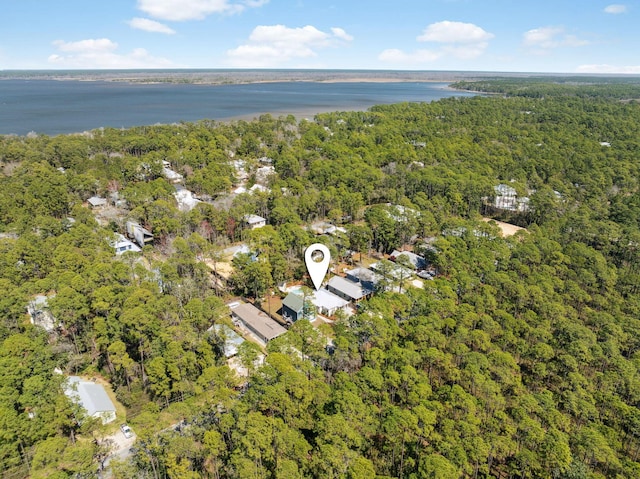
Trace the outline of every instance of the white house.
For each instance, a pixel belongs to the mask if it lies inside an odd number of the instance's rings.
[[[103,386],[94,382],[85,380],[77,376],[69,376],[64,392],[72,401],[82,407],[86,412],[89,417],[99,418],[103,424],[110,423],[116,419],[116,409],[113,403],[107,394]]]
[[[244,220],[251,229],[255,229],[260,228],[266,226],[266,219],[260,216],[253,214],[249,214],[244,217]]]
[[[116,239],[110,243],[114,249],[116,255],[120,255],[128,251],[141,252],[141,248],[132,242],[123,235],[119,233],[115,233]]]
[[[494,208],[510,211],[515,211],[526,212],[529,208],[529,198],[525,196],[519,197],[514,187],[504,184],[500,184],[494,187],[495,196],[494,203]]]

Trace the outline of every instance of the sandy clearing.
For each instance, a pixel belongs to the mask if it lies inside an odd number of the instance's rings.
[[[517,232],[521,230],[527,231],[526,229],[515,225],[500,221],[489,218],[483,218],[483,221],[488,222],[494,221],[501,230],[503,236],[508,237],[513,235]]]

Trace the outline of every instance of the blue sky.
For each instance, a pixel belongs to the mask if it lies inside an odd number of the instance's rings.
[[[631,0],[621,3],[593,0],[362,0],[120,0],[100,1],[74,0],[3,0],[0,18],[0,69],[189,68],[311,68],[409,70],[448,70],[589,73],[640,73],[640,2]]]

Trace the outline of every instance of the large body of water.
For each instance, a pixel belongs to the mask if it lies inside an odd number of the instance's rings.
[[[31,132],[50,135],[79,132],[104,127],[116,128],[207,119],[217,120],[252,119],[264,113],[270,113],[275,116],[292,114],[298,117],[312,117],[316,113],[331,111],[364,110],[374,105],[404,102],[427,102],[453,96],[467,96],[471,94],[447,89],[447,83],[421,82],[310,82],[298,81],[240,84],[225,84],[213,85],[170,83],[147,84],[130,82],[33,79],[10,79],[0,80],[0,134],[12,134],[25,135]]]

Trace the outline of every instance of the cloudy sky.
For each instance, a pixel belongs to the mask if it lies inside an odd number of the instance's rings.
[[[292,68],[557,72],[640,73],[640,1],[634,0],[618,3],[595,0],[215,0],[3,0],[0,16],[0,69],[243,68]]]

